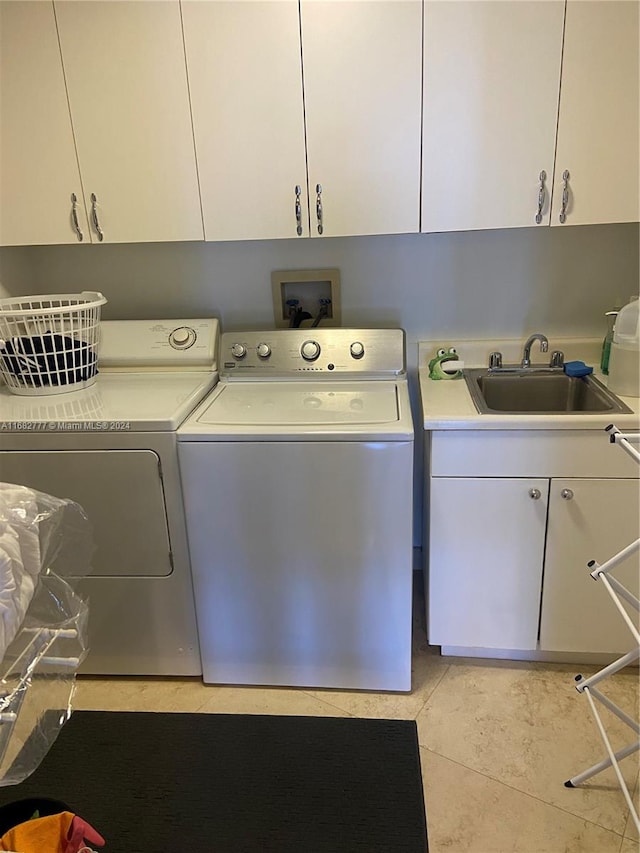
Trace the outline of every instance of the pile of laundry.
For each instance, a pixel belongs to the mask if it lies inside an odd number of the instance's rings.
[[[19,485],[0,483],[0,661],[4,658],[6,650],[20,628],[33,595],[42,564],[38,521],[40,512],[34,491]]]
[[[104,846],[105,841],[99,833],[79,816],[72,813],[61,803],[51,800],[22,800],[0,808],[0,851],[10,851],[14,853],[96,853],[90,845]]]
[[[0,360],[5,372],[20,379],[21,383],[27,387],[38,388],[45,386],[61,386],[89,380],[97,374],[97,358],[95,350],[85,342],[72,337],[47,332],[42,335],[14,337],[0,341]]]
[[[87,653],[88,604],[75,590],[70,579],[84,577],[89,570],[93,546],[92,527],[82,507],[69,499],[55,497],[19,484],[0,482],[0,787],[6,788],[21,783],[37,768],[71,715],[76,672]]]

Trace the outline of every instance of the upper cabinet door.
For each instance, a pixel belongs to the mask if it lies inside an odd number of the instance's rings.
[[[500,228],[549,224],[562,50],[564,2],[438,2],[426,1],[424,21],[424,86],[422,232]]]
[[[637,221],[640,217],[639,172],[639,3],[614,0],[583,2],[568,0],[567,9],[552,216],[552,225],[576,225],[598,223]],[[563,189],[566,202],[563,216]]]
[[[224,240],[292,237],[309,234],[298,4],[296,0],[268,0],[264,2],[206,2],[183,0],[182,7],[186,52],[206,240]]]
[[[413,232],[419,231],[421,72],[421,0],[301,0],[302,49],[312,236],[322,232],[326,236]]]
[[[88,211],[95,197],[95,215],[90,211],[95,242],[103,232],[105,242],[167,241],[203,239],[203,232],[187,84],[180,11],[177,0],[134,2],[55,2],[55,6],[65,75]]]
[[[90,242],[57,36],[52,2],[1,2],[0,7],[0,77],[1,81],[0,114],[0,245],[26,245],[74,243],[81,238]],[[76,211],[78,228],[74,228],[72,193],[77,197]]]

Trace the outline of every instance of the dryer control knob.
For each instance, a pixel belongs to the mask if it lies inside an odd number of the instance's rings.
[[[307,361],[314,361],[319,357],[321,349],[320,345],[318,342],[311,340],[307,340],[302,344],[300,352],[302,357]]]
[[[365,350],[364,346],[361,342],[357,341],[350,344],[350,352],[352,357],[356,359],[360,359],[364,356]]]
[[[188,327],[178,327],[170,332],[169,337],[169,342],[172,347],[176,349],[187,349],[195,343],[196,338],[196,334],[194,330]]]
[[[268,358],[271,354],[271,349],[269,345],[263,342],[257,344],[256,351],[259,358],[264,359]]]
[[[238,359],[244,358],[247,352],[246,348],[243,344],[239,343],[234,343],[231,347],[231,352],[234,357]]]

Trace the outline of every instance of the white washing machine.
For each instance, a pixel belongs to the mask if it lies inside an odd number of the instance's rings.
[[[92,387],[59,395],[20,397],[0,385],[0,480],[22,484],[81,503],[92,523],[96,548],[89,577],[75,584],[89,599],[89,654],[80,671],[85,673],[148,675],[200,675],[201,666],[177,455],[176,429],[217,382],[216,348],[218,339],[218,321],[210,318],[157,321],[102,321],[98,379]]]
[[[402,330],[314,329],[222,334],[220,354],[220,383],[178,430],[178,446],[205,682],[404,691],[411,689],[412,511],[413,451],[414,433],[406,381],[404,334]]]

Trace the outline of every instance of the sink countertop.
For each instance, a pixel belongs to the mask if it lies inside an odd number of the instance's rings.
[[[427,341],[418,343],[419,382],[422,404],[423,426],[424,430],[466,430],[489,429],[497,430],[586,429],[603,429],[613,422],[620,431],[640,432],[640,398],[617,396],[632,410],[633,414],[611,413],[540,414],[528,413],[482,414],[478,412],[463,378],[448,380],[430,380],[428,364],[439,348],[455,346],[460,358],[468,368],[487,367],[490,352],[502,351],[504,365],[520,362],[524,340],[479,340],[459,341],[451,339],[444,341]],[[599,368],[602,341],[588,338],[549,338],[549,352],[544,354],[539,353],[539,342],[534,342],[531,351],[532,364],[547,364],[552,350],[563,350],[566,361],[580,360],[594,368],[593,374],[606,386],[608,377],[601,374]]]

